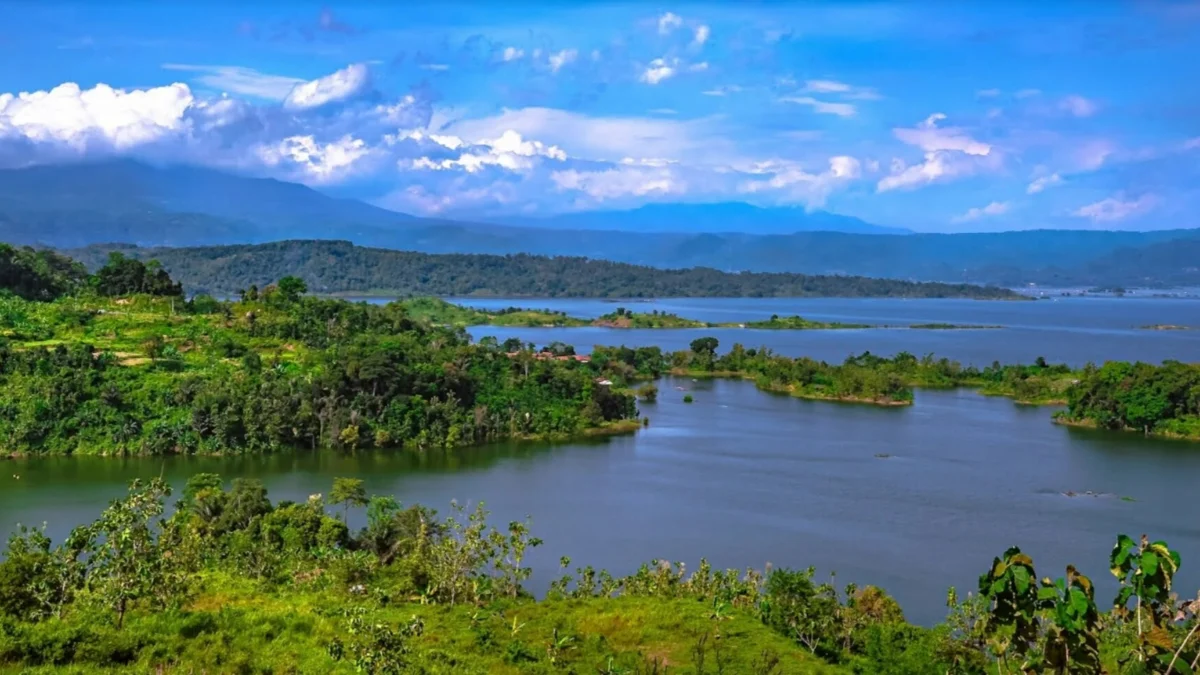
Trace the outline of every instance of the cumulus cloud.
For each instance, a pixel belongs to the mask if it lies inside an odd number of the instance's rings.
[[[972,208],[963,214],[952,219],[951,222],[956,223],[963,223],[977,220],[981,218],[1002,215],[1008,212],[1011,205],[1007,202],[1000,202],[994,201],[983,207],[978,207]]]
[[[857,158],[846,156],[833,156],[828,161],[828,169],[818,173],[808,171],[798,163],[790,161],[774,161],[759,163],[752,167],[752,172],[772,175],[766,179],[746,180],[739,185],[739,191],[748,194],[770,191],[790,201],[801,201],[811,208],[823,206],[828,197],[833,191],[862,176],[862,166]]]
[[[639,79],[643,82],[648,84],[655,85],[673,76],[676,72],[676,65],[679,59],[673,59],[670,64],[666,59],[660,58],[652,60],[648,67],[644,69]]]
[[[557,73],[562,67],[575,61],[578,56],[578,51],[574,49],[565,49],[549,55],[548,61],[551,72]]]
[[[402,168],[438,170],[461,170],[474,174],[491,165],[512,171],[528,171],[534,168],[540,159],[544,158],[561,162],[568,158],[561,148],[534,140],[527,140],[514,130],[507,130],[499,138],[479,140],[471,144],[458,137],[432,134],[427,137],[442,148],[464,151],[455,158],[435,159],[425,156],[403,161]],[[419,141],[424,137],[420,132],[409,133],[408,138]]]
[[[992,148],[989,144],[973,139],[964,129],[938,126],[947,117],[941,113],[935,113],[914,127],[893,129],[893,135],[902,142],[919,148],[924,151],[924,162],[909,166],[899,158],[893,160],[890,175],[880,180],[876,186],[879,192],[905,188],[912,188],[973,173],[980,167],[980,161],[992,155]]]
[[[34,145],[66,148],[81,154],[90,150],[125,150],[166,138],[186,128],[185,115],[195,100],[188,86],[180,83],[150,89],[125,91],[102,84],[83,91],[76,83],[65,83],[50,90],[17,94],[0,94],[0,139],[12,140],[21,139]]]
[[[706,25],[700,25],[695,30],[693,44],[697,46],[697,47],[702,46],[706,43],[710,36],[710,28]]]
[[[1063,180],[1057,172],[1049,175],[1039,177],[1033,180],[1028,186],[1026,192],[1031,195],[1039,193],[1050,187],[1061,184]]]
[[[320,107],[330,103],[344,101],[364,93],[370,86],[369,70],[365,64],[353,64],[343,69],[322,77],[295,86],[284,100],[284,107],[293,110],[302,110]]]
[[[671,12],[666,12],[658,18],[657,24],[658,26],[658,31],[660,35],[667,35],[681,26],[683,22],[680,16]]]
[[[507,62],[509,62],[520,59],[524,56],[525,52],[521,49],[510,46],[505,48],[502,54],[502,59]]]
[[[348,135],[329,143],[319,143],[312,135],[288,137],[275,144],[258,146],[255,151],[266,166],[275,167],[283,165],[292,171],[299,171],[312,182],[321,183],[343,178],[346,171],[370,152],[364,141]]]
[[[1115,196],[1083,206],[1072,212],[1072,216],[1089,219],[1094,223],[1116,222],[1132,217],[1143,215],[1156,207],[1159,201],[1156,195],[1146,193],[1135,199],[1128,199],[1123,193],[1119,193]]]
[[[845,117],[853,116],[858,112],[854,104],[822,101],[808,96],[790,96],[779,98],[781,102],[792,103],[809,106],[816,112],[822,114],[830,114]]]

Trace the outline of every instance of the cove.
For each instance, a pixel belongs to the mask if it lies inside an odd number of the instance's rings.
[[[1034,557],[1040,574],[1056,576],[1071,562],[1098,582],[1098,601],[1107,602],[1112,591],[1106,557],[1118,532],[1164,538],[1183,555],[1180,589],[1200,587],[1200,531],[1192,489],[1200,458],[1194,445],[1125,434],[1072,429],[1050,424],[1051,408],[1031,408],[965,391],[916,391],[916,405],[905,409],[806,401],[759,391],[748,381],[665,378],[656,403],[641,405],[652,425],[634,435],[567,444],[507,444],[442,453],[382,452],[347,454],[300,452],[261,457],[81,458],[32,459],[5,463],[0,483],[0,530],[45,522],[56,541],[72,526],[91,518],[133,478],[165,475],[178,489],[189,475],[202,471],[263,479],[274,499],[300,499],[328,491],[334,476],[362,477],[370,490],[446,511],[450,500],[485,501],[496,524],[531,516],[534,534],[547,541],[533,556],[535,591],[541,592],[557,573],[559,556],[624,574],[655,557],[683,561],[693,570],[703,555],[718,567],[817,566],[821,576],[836,570],[838,583],[879,584],[895,595],[911,620],[928,624],[941,619],[947,585],[973,591],[978,575],[1008,546],[1017,544]],[[1067,491],[1100,495],[1064,496]]]

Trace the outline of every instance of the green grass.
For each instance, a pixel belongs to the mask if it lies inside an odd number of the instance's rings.
[[[513,675],[556,672],[603,673],[612,663],[614,672],[650,672],[650,664],[659,663],[661,673],[695,673],[701,645],[706,672],[714,673],[719,659],[727,673],[757,673],[764,658],[778,659],[777,675],[814,675],[841,673],[762,624],[750,609],[730,609],[727,619],[713,619],[711,606],[697,600],[631,597],[498,602],[486,607],[433,605],[396,601],[381,606],[376,600],[335,591],[308,591],[301,584],[283,593],[263,591],[253,583],[221,572],[207,576],[199,593],[181,610],[154,613],[134,612],[120,632],[107,621],[84,610],[69,614],[64,622],[53,620],[21,627],[27,632],[15,638],[0,631],[0,662],[35,643],[43,653],[61,653],[62,663],[0,667],[0,673],[182,672],[261,672],[356,673],[352,660],[334,661],[327,650],[335,637],[347,641],[345,609],[363,607],[366,622],[400,626],[417,618],[424,623],[422,635],[408,639],[408,661],[433,673]],[[127,661],[123,667],[100,667],[115,661]],[[62,647],[46,651],[44,645],[56,642]]]

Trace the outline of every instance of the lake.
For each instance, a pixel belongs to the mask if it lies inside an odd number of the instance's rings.
[[[707,322],[737,322],[768,319],[771,315],[800,315],[813,320],[895,326],[924,323],[944,323],[1005,326],[998,330],[912,330],[901,328],[854,330],[810,330],[806,331],[725,329],[636,330],[600,328],[536,328],[472,327],[472,336],[516,337],[542,346],[554,340],[574,344],[582,354],[595,345],[659,346],[671,350],[685,349],[698,336],[716,336],[725,348],[739,341],[748,347],[765,346],[787,356],[805,356],[838,363],[850,355],[868,351],[888,357],[904,350],[919,356],[929,353],[984,367],[997,359],[1003,363],[1030,363],[1039,357],[1076,366],[1108,360],[1139,360],[1157,363],[1167,359],[1200,361],[1200,330],[1170,331],[1144,330],[1141,326],[1170,324],[1200,328],[1200,301],[1188,299],[1070,297],[1035,301],[914,300],[886,299],[689,298],[619,303],[589,299],[504,299],[448,298],[452,301],[488,310],[514,306],[555,309],[584,319],[599,316],[622,306],[639,313],[657,310]]]
[[[147,460],[88,458],[13,461],[5,465],[0,494],[0,527],[48,521],[56,539],[71,525],[89,519],[133,477],[167,476],[178,489],[189,475],[201,471],[263,479],[274,498],[300,500],[327,491],[334,476],[362,477],[371,491],[446,509],[450,500],[485,501],[496,525],[531,515],[534,533],[547,541],[533,556],[535,590],[544,590],[562,555],[622,574],[655,557],[685,562],[693,570],[703,555],[719,566],[816,566],[823,575],[836,570],[838,582],[874,583],[895,594],[911,619],[930,624],[942,618],[947,585],[973,590],[978,575],[1009,545],[1018,544],[1033,556],[1042,575],[1059,575],[1070,561],[1098,582],[1102,604],[1113,589],[1106,559],[1117,532],[1165,538],[1181,552],[1185,563],[1178,584],[1184,594],[1200,586],[1200,538],[1193,482],[1200,473],[1200,452],[1185,443],[1151,440],[1132,435],[1069,429],[1050,424],[1050,408],[1030,408],[964,391],[920,391],[912,408],[894,409],[806,401],[760,392],[748,381],[663,380],[659,402],[642,406],[652,425],[635,435],[585,443],[504,445],[445,453],[376,452],[351,455],[307,452],[260,458],[174,458]],[[687,388],[696,401],[686,405],[677,386]],[[1066,491],[1102,493],[1098,496],[1064,496]]]
[[[534,533],[547,541],[534,555],[534,590],[544,590],[562,555],[623,575],[657,556],[695,566],[703,555],[719,567],[816,566],[822,575],[836,570],[838,583],[878,584],[897,596],[911,620],[930,624],[942,618],[947,585],[970,591],[996,555],[1015,543],[1034,556],[1039,574],[1058,576],[1070,562],[1097,581],[1100,605],[1109,602],[1114,585],[1106,561],[1117,532],[1163,538],[1180,551],[1185,562],[1177,583],[1184,596],[1200,586],[1200,508],[1193,496],[1195,477],[1200,475],[1200,445],[1051,425],[1052,408],[1031,408],[965,391],[919,391],[911,408],[882,408],[806,401],[760,392],[749,382],[666,379],[658,403],[641,405],[652,425],[632,436],[557,445],[507,444],[444,453],[378,452],[349,455],[302,452],[263,457],[125,459],[69,458],[12,461],[0,468],[0,535],[22,523],[47,524],[57,540],[73,525],[90,519],[134,477],[167,476],[178,489],[188,476],[200,471],[263,479],[276,501],[327,492],[334,476],[363,477],[370,490],[445,510],[451,500],[486,502],[496,525],[531,515]],[[472,328],[473,335],[516,336],[542,344],[557,340],[578,344],[656,344],[678,350],[700,335],[715,334],[726,348],[735,341],[837,361],[854,352],[937,354],[976,364],[1032,361],[1037,355],[1074,364],[1111,359],[1200,360],[1200,331],[1139,331],[1146,324],[1200,325],[1200,302],[1187,300],[1071,298],[1037,302],[805,299],[687,299],[623,304],[639,312],[657,309],[707,321],[742,321],[796,313],[814,319],[889,324],[939,322],[1005,325],[1005,330],[967,331],[904,330],[813,331],[550,329]],[[469,300],[462,302],[482,307],[552,307],[579,316],[597,316],[623,305],[592,300]],[[684,405],[679,387],[696,398]]]

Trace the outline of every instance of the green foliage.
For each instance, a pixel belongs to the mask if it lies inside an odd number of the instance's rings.
[[[1083,371],[1076,386],[1072,388],[1068,410],[1064,417],[1066,421],[1086,423],[1110,429],[1128,429],[1171,436],[1200,438],[1200,365],[1168,361],[1159,366],[1144,363],[1110,362],[1098,368],[1090,366]]]
[[[112,297],[139,294],[174,297],[183,295],[182,285],[172,279],[157,260],[152,259],[145,263],[135,258],[130,258],[119,252],[110,252],[107,264],[100,268],[92,278],[92,286],[99,295]]]
[[[1021,299],[1019,295],[1006,288],[834,275],[820,276],[786,273],[729,273],[710,268],[666,269],[576,257],[546,257],[526,254],[504,255],[430,254],[354,246],[346,241],[284,241],[264,244],[184,248],[141,249],[122,245],[119,251],[142,260],[157,259],[192,293],[232,294],[254,285],[261,289],[282,276],[293,275],[306,281],[309,287],[325,293],[384,293],[403,296],[595,297],[610,298],[679,297],[954,297]],[[73,252],[93,265],[112,247],[97,246]]]
[[[87,276],[86,268],[69,258],[47,250],[35,250],[28,247],[18,248],[0,242],[0,296],[6,292],[28,300],[49,301],[80,288]]]

